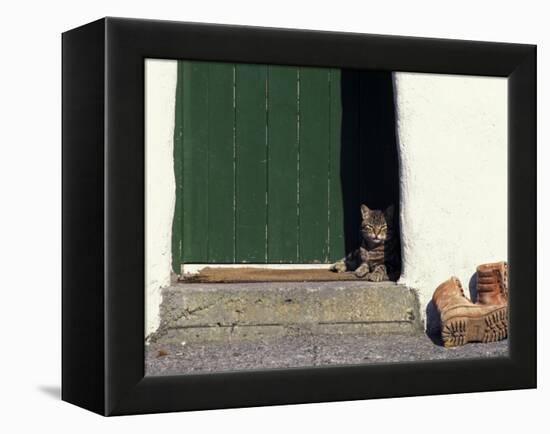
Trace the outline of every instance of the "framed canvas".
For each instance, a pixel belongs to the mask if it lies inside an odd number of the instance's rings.
[[[108,18],[63,33],[63,180],[62,399],[103,415],[113,415],[536,388],[536,47],[530,45]],[[462,317],[448,317],[449,287],[453,292]],[[483,305],[494,295],[499,300],[496,308]]]

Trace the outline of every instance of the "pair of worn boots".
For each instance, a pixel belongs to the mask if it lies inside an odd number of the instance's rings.
[[[436,288],[432,298],[433,302],[441,314],[441,336],[445,347],[451,347],[463,345],[469,342],[493,342],[507,338],[508,322],[508,286],[507,263],[503,261],[495,263],[483,264],[477,267],[476,271],[477,277],[477,299],[474,303],[465,297],[462,285],[458,278],[453,276]]]

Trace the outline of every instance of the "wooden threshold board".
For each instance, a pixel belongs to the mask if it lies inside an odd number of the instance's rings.
[[[227,268],[205,267],[199,273],[193,274],[184,274],[179,280],[188,283],[209,283],[222,282],[229,283],[252,282],[287,282],[326,281],[357,281],[364,280],[356,277],[353,272],[338,273],[325,269],[275,269],[244,267],[240,268]]]

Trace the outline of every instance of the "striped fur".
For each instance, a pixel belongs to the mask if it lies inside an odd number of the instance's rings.
[[[365,205],[361,205],[361,211],[362,219],[360,231],[361,235],[361,247],[347,255],[347,257],[333,265],[331,269],[338,272],[349,271],[354,271],[357,277],[372,281],[397,280],[400,273],[400,253],[399,234],[395,222],[395,208],[392,204],[384,210],[371,210]]]

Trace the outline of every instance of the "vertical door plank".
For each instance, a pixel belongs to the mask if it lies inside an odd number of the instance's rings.
[[[208,263],[234,263],[234,134],[233,65],[229,63],[209,63],[208,113],[209,136],[208,157]]]
[[[300,68],[300,88],[299,99],[300,115],[299,138],[299,160],[300,164],[299,195],[300,261],[306,263],[328,262],[328,188],[329,134],[329,70],[317,68]]]
[[[329,127],[330,131],[329,138],[330,142],[329,149],[330,153],[329,158],[329,181],[330,185],[329,192],[329,261],[334,262],[345,256],[344,223],[344,214],[342,190],[341,177],[341,159],[342,119],[341,74],[340,69],[330,69],[330,118]]]
[[[183,75],[183,184],[184,188],[183,203],[183,254],[184,262],[205,262],[208,250],[208,64],[203,62],[189,62],[185,61]]]
[[[343,204],[343,229],[346,253],[350,253],[360,245],[360,234],[359,230],[361,221],[360,206],[360,172],[362,163],[360,159],[359,138],[360,111],[359,102],[359,71],[343,69],[340,73],[341,77],[341,92],[342,106],[340,167],[341,167],[340,179]]]
[[[236,122],[235,126],[236,144],[236,262],[262,263],[266,262],[266,192],[267,182],[266,175],[267,157],[266,134],[266,75],[267,67],[262,65],[256,65],[238,64],[236,68]]]
[[[182,211],[183,189],[183,179],[182,181],[183,170],[183,77],[184,66],[182,61],[178,61],[177,70],[176,100],[175,113],[174,144],[173,154],[174,162],[174,173],[176,190],[175,199],[175,207],[172,228],[172,269],[174,273],[180,274],[180,266],[183,260],[182,256],[183,236],[183,218]]]
[[[298,179],[297,160],[298,156],[297,131],[297,82],[298,68],[294,67],[274,66],[268,66],[268,219],[268,236],[267,240],[268,252],[268,263],[293,263],[298,261],[297,251],[298,239],[297,187]]]

